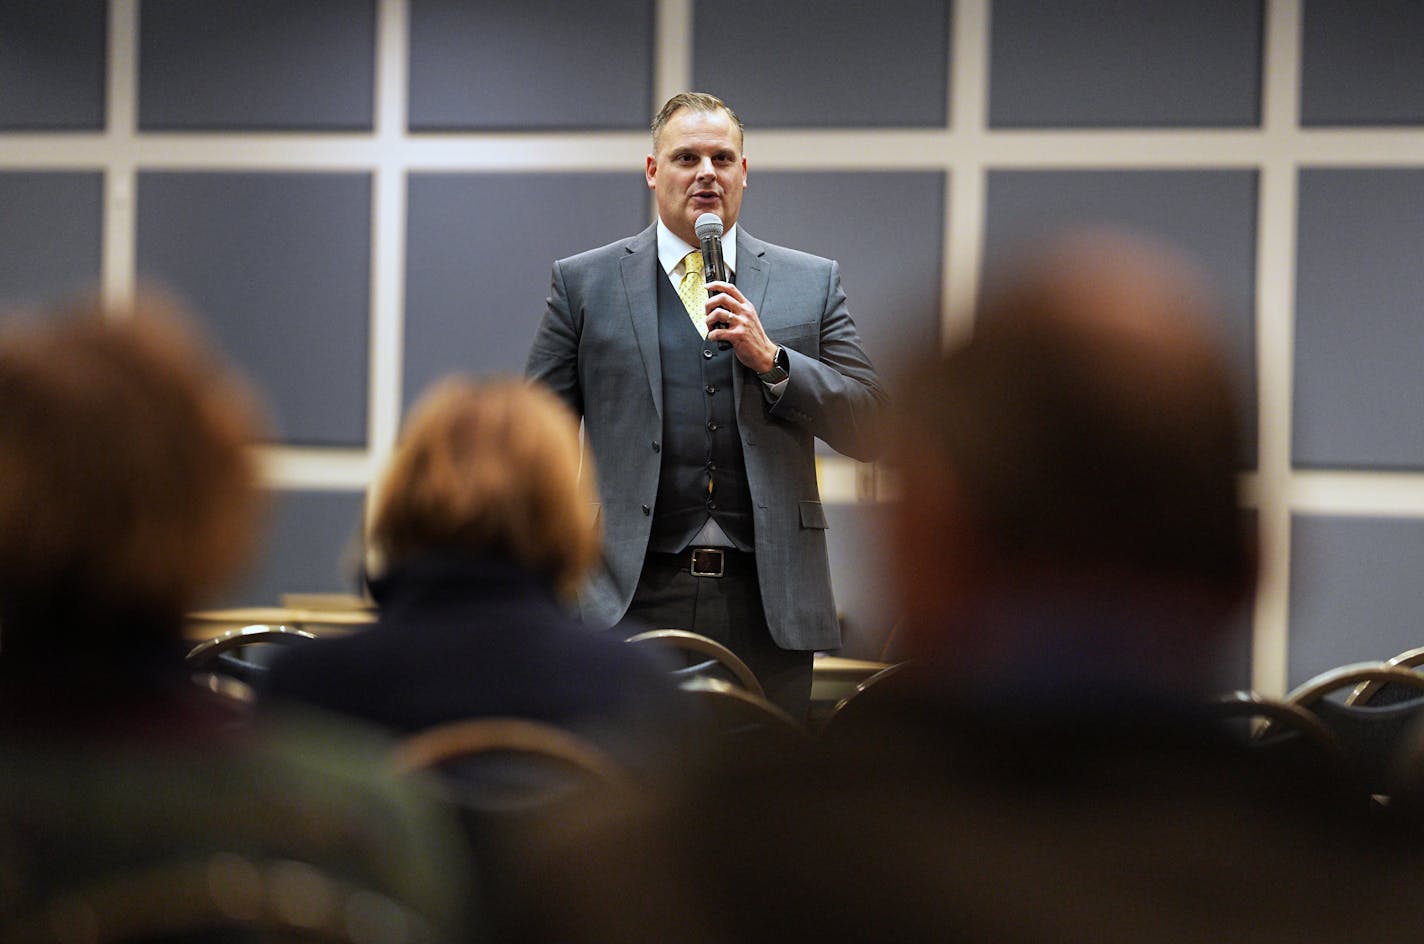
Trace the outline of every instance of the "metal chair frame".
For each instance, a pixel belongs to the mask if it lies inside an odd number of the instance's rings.
[[[630,786],[628,776],[614,759],[600,748],[560,726],[534,720],[508,717],[489,717],[451,721],[406,736],[396,745],[392,761],[397,773],[408,774],[421,770],[432,770],[451,761],[493,753],[512,753],[538,757],[568,768],[598,784],[618,788]]]
[[[627,638],[625,642],[637,644],[661,644],[683,651],[706,656],[728,670],[744,689],[764,699],[765,690],[753,671],[734,653],[724,645],[703,635],[679,629],[657,629],[636,634]]]

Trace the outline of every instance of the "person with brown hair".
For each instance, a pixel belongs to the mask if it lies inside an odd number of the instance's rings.
[[[374,502],[370,586],[381,612],[376,626],[345,637],[292,649],[274,661],[261,693],[266,703],[302,702],[403,732],[419,731],[445,722],[492,715],[555,723],[584,736],[630,764],[646,764],[666,724],[682,714],[674,682],[659,658],[588,627],[566,610],[574,589],[597,559],[599,541],[592,468],[580,468],[577,423],[550,392],[517,379],[479,382],[452,378],[435,385],[414,408]]]
[[[131,312],[106,312],[95,306],[77,306],[34,321],[11,320],[0,339],[0,648],[0,670],[12,686],[41,666],[70,674],[92,672],[105,700],[113,695],[104,679],[122,680],[121,665],[158,657],[156,650],[176,650],[186,612],[221,587],[247,558],[255,535],[259,506],[256,466],[248,448],[259,427],[252,393],[193,336],[176,307],[150,298]]]
[[[194,684],[183,662],[185,613],[221,588],[247,558],[256,536],[261,498],[252,444],[262,429],[252,392],[196,335],[178,307],[150,296],[122,311],[91,303],[0,323],[0,771],[0,940],[209,939],[208,934],[318,930],[364,939],[397,921],[406,925],[413,939],[447,940],[477,925],[467,908],[469,851],[457,834],[452,811],[389,775],[385,745],[350,727],[305,722],[254,730],[245,726],[246,714]],[[295,887],[311,907],[288,908]]]
[[[553,397],[513,380],[481,385],[452,379],[436,385],[410,417],[403,442],[382,482],[370,536],[378,554],[394,562],[431,550],[496,552],[546,580],[562,597],[570,598],[596,561],[599,549],[593,473],[581,477],[577,430],[566,409]]]
[[[1221,319],[1202,273],[1184,257],[1144,238],[1091,228],[1056,242],[1009,278],[991,282],[969,343],[908,368],[894,451],[905,497],[893,515],[892,574],[903,611],[907,650],[943,688],[1052,683],[1062,695],[1084,692],[1198,697],[1210,690],[1220,641],[1240,624],[1232,619],[1251,600],[1257,574],[1254,534],[1238,500],[1237,474],[1243,468],[1241,407],[1235,372],[1216,335]]]

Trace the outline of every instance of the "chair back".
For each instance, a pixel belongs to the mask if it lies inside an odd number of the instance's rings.
[[[783,758],[787,752],[799,751],[810,744],[806,729],[788,713],[763,697],[719,679],[699,677],[686,680],[679,686],[698,702],[702,716],[709,726],[714,751],[733,758],[760,755],[768,759]]]
[[[1253,749],[1280,754],[1301,754],[1303,759],[1314,759],[1326,762],[1338,768],[1345,763],[1344,751],[1338,739],[1322,721],[1308,710],[1296,704],[1250,690],[1240,690],[1225,694],[1207,703],[1210,713],[1230,726],[1240,721],[1241,725],[1236,731],[1241,741]]]
[[[675,671],[681,678],[720,678],[764,699],[764,688],[754,673],[743,660],[724,645],[703,635],[679,629],[657,629],[636,634],[627,638],[628,643],[640,645],[657,645],[674,651],[689,658],[686,666]]]
[[[446,940],[419,915],[395,899],[326,872],[313,865],[293,860],[262,860],[234,853],[217,853],[202,859],[173,861],[125,871],[58,891],[32,911],[8,917],[0,908],[0,939],[10,944],[64,944],[75,940],[110,944],[295,944],[355,944],[373,940],[435,943]]]
[[[490,717],[452,721],[406,736],[396,746],[392,760],[397,773],[434,772],[456,788],[464,802],[476,808],[494,810],[534,807],[589,789],[627,789],[632,781],[619,763],[602,749],[569,730],[545,722],[511,717]]]
[[[1416,686],[1387,681],[1371,680],[1362,683],[1356,687],[1349,700],[1351,704],[1383,706],[1411,700],[1421,695]],[[1386,666],[1413,670],[1424,664],[1424,647],[1416,647],[1404,651],[1385,662]]]
[[[185,664],[197,684],[231,701],[247,705],[253,701],[255,688],[277,647],[303,644],[316,639],[316,635],[300,628],[279,624],[251,624],[223,632],[192,647],[185,656]]]
[[[865,716],[872,715],[886,701],[894,698],[899,687],[891,681],[901,673],[907,663],[902,662],[890,665],[877,671],[857,684],[855,688],[836,703],[821,730],[821,735],[852,726]]]
[[[1327,727],[1340,743],[1350,766],[1365,788],[1373,794],[1381,795],[1389,793],[1394,763],[1406,732],[1424,712],[1424,676],[1408,669],[1379,662],[1345,665],[1320,673],[1292,691],[1285,700],[1310,711]],[[1415,698],[1386,705],[1358,704],[1358,687],[1367,683],[1405,687],[1417,693]]]

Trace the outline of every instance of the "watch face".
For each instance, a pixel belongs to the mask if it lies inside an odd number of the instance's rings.
[[[772,366],[768,371],[759,374],[758,377],[765,383],[774,384],[786,379],[789,375],[787,368],[788,360],[784,347],[778,347]]]

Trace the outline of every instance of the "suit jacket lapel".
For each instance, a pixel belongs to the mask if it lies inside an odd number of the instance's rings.
[[[655,224],[628,241],[625,254],[620,261],[630,320],[634,337],[643,361],[657,415],[660,421],[663,413],[661,366],[658,330],[657,278],[666,277],[659,266]]]
[[[735,276],[735,283],[750,303],[760,312],[768,284],[769,270],[765,257],[766,245],[740,228],[737,235],[738,269]]]
[[[737,234],[737,269],[734,283],[760,315],[769,279],[769,267],[764,257],[766,250],[764,243],[739,228]],[[734,406],[740,417],[743,386],[744,370],[736,369],[733,373]]]

